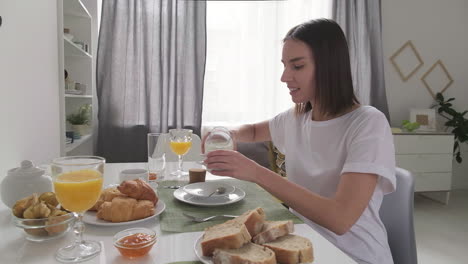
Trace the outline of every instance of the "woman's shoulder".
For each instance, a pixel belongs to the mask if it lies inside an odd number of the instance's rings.
[[[295,116],[295,108],[293,107],[288,109],[287,109],[282,112],[278,113],[274,118],[275,119],[288,119]]]
[[[364,105],[359,107],[356,116],[355,114],[355,119],[370,122],[374,121],[377,122],[381,122],[383,121],[388,122],[386,116],[381,111],[374,107],[372,106]]]
[[[354,136],[361,135],[378,135],[384,133],[388,130],[390,130],[390,126],[386,117],[382,112],[374,107],[370,106],[360,106],[358,110],[349,124],[348,130],[349,128]]]

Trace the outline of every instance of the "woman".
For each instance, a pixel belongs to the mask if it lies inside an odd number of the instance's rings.
[[[379,209],[384,195],[395,190],[395,165],[393,139],[389,125],[384,115],[373,107],[360,105],[354,94],[352,82],[348,49],[345,37],[340,27],[331,20],[320,19],[304,23],[291,29],[283,41],[282,62],[285,68],[280,80],[287,84],[293,101],[296,105],[294,109],[281,113],[270,120],[254,124],[242,126],[232,132],[236,140],[245,142],[270,141],[286,156],[286,179],[263,167],[235,151],[218,150],[208,153],[205,163],[214,175],[228,176],[256,183],[288,205],[290,209],[309,225],[349,255],[359,263],[393,263],[385,228],[379,217]]]

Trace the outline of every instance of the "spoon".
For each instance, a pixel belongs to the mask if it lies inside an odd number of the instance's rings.
[[[208,195],[207,197],[210,197],[216,193],[217,194],[224,194],[226,192],[226,188],[224,187],[218,187],[215,191]]]
[[[169,186],[163,186],[163,188],[170,189],[178,189],[182,186],[175,185],[171,185]]]

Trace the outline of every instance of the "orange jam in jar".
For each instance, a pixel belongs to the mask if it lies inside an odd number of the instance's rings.
[[[156,236],[144,233],[136,233],[129,235],[125,236],[117,240],[114,244],[121,254],[126,257],[133,258],[143,256],[149,252],[156,241]]]

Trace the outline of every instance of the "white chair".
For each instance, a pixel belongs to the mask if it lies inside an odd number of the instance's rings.
[[[412,174],[408,171],[401,168],[396,168],[396,191],[384,197],[380,210],[380,217],[385,226],[387,231],[389,244],[395,264],[417,264],[417,253],[414,228],[413,216],[414,194],[414,180]]]

